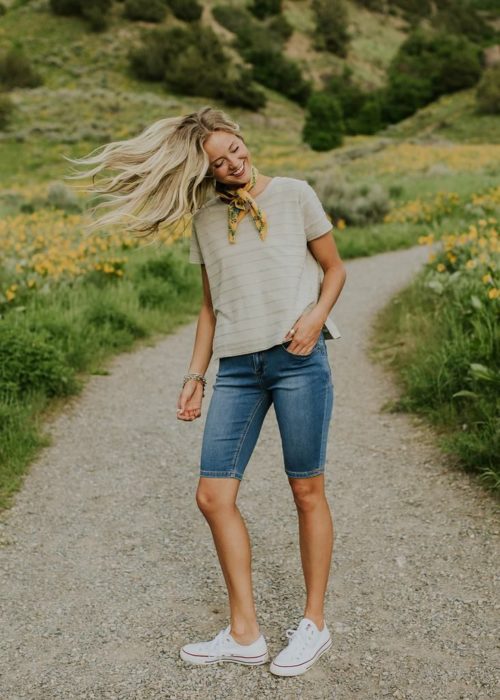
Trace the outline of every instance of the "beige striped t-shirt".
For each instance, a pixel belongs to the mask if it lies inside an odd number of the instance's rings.
[[[216,196],[207,201],[193,216],[189,258],[189,262],[206,266],[216,323],[213,344],[213,359],[265,350],[284,341],[284,337],[302,313],[315,305],[319,296],[323,270],[308,248],[307,242],[332,231],[332,226],[314,189],[304,180],[282,176],[273,178],[255,199],[267,215],[268,234],[263,242],[249,212],[237,226],[235,243],[229,243],[227,229],[227,205]],[[340,334],[330,313],[323,328],[324,338],[339,338]]]

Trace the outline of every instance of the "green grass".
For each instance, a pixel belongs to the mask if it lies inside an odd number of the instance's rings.
[[[21,43],[45,81],[41,88],[11,91],[17,109],[13,123],[0,139],[0,216],[14,213],[21,204],[32,201],[36,188],[64,178],[69,166],[62,156],[81,156],[102,143],[130,137],[157,119],[196,110],[208,101],[166,93],[162,85],[141,83],[128,73],[127,50],[139,38],[141,25],[121,20],[119,4],[115,4],[112,24],[105,33],[93,34],[82,19],[53,16],[40,5],[19,2],[0,19],[0,48],[10,46],[13,39]],[[394,205],[443,190],[456,192],[464,197],[498,182],[498,167],[473,163],[437,176],[405,167],[404,161],[391,173],[380,166],[385,154],[370,154],[370,147],[382,136],[389,136],[397,142],[412,139],[446,138],[458,144],[494,144],[500,143],[500,119],[475,114],[473,89],[442,98],[401,123],[376,136],[347,137],[342,148],[318,154],[300,141],[304,110],[277,94],[265,89],[269,103],[260,115],[212,101],[213,106],[227,110],[241,126],[258,167],[264,174],[300,177],[327,169],[349,150],[361,148],[359,156],[340,161],[343,172],[353,181],[379,182],[387,188],[400,187]],[[197,315],[201,294],[198,268],[187,265],[192,285],[174,300],[162,306],[163,287],[153,275],[137,276],[142,264],[161,255],[150,247],[133,253],[129,278],[99,288],[88,279],[84,285],[63,286],[33,300],[24,311],[10,313],[1,322],[48,336],[77,380],[74,396],[92,373],[106,372],[106,360],[115,354],[154,341],[155,336],[168,333]],[[373,86],[383,84],[385,69],[406,34],[405,23],[391,15],[384,18],[353,4],[349,6],[355,36],[346,60],[313,50],[310,42],[314,24],[308,0],[284,0],[285,14],[297,30],[286,50],[289,56],[297,59],[318,87],[320,73],[350,65],[358,82]],[[70,397],[33,392],[21,398],[4,394],[0,403],[0,507],[8,507],[30,461],[49,440],[43,433],[43,424],[49,414],[64,409]],[[458,214],[430,224],[378,224],[335,231],[336,242],[344,259],[408,247],[432,229],[436,237],[467,223],[469,215]],[[391,317],[387,333],[407,334],[401,322]],[[181,271],[187,264],[187,246],[175,248]],[[408,296],[408,313],[421,313],[418,297]],[[420,143],[420,150],[432,149],[432,144]],[[112,313],[106,318],[102,304]]]
[[[440,448],[449,455],[457,467],[477,476],[485,487],[500,496],[500,345],[499,300],[488,300],[485,295],[485,287],[481,280],[465,274],[448,283],[445,294],[427,284],[437,277],[430,266],[422,271],[406,289],[393,298],[377,317],[371,341],[371,357],[393,369],[401,389],[401,398],[387,407],[393,411],[408,411],[424,416],[435,428]]]
[[[137,348],[144,343],[153,343],[159,337],[196,318],[201,303],[201,281],[199,268],[187,262],[188,240],[180,240],[167,251],[150,246],[134,251],[130,258],[128,278],[118,281],[87,278],[72,285],[63,285],[44,295],[36,295],[24,309],[8,312],[0,324],[0,343],[12,333],[14,337],[31,339],[5,351],[9,356],[0,375],[0,509],[10,506],[14,492],[21,486],[24,470],[49,440],[43,433],[43,424],[49,414],[64,408],[68,399],[78,394],[90,375],[106,373],[106,361],[115,354]],[[49,355],[33,356],[33,345],[46,346],[51,348]],[[52,377],[51,384],[47,383],[47,377]]]

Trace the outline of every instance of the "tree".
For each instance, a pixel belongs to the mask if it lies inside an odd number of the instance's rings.
[[[350,40],[350,36],[347,30],[348,22],[348,14],[347,7],[344,0],[313,0],[312,7],[316,17],[317,48],[322,49],[342,57],[347,56],[347,50]]]
[[[344,128],[342,111],[338,100],[333,96],[324,92],[315,92],[310,97],[307,103],[307,107],[306,118],[302,132],[302,140],[307,143],[316,151],[323,151],[332,149],[342,144],[343,140]]]

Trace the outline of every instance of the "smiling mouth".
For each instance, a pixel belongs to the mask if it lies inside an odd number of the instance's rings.
[[[242,175],[245,169],[245,164],[244,162],[239,170],[232,173],[230,174],[233,176],[234,176],[238,177]]]

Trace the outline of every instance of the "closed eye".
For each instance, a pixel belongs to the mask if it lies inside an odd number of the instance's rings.
[[[219,168],[223,163],[223,161],[215,164],[214,165],[215,168]],[[239,146],[235,146],[237,147],[229,152],[234,153],[238,152]]]

